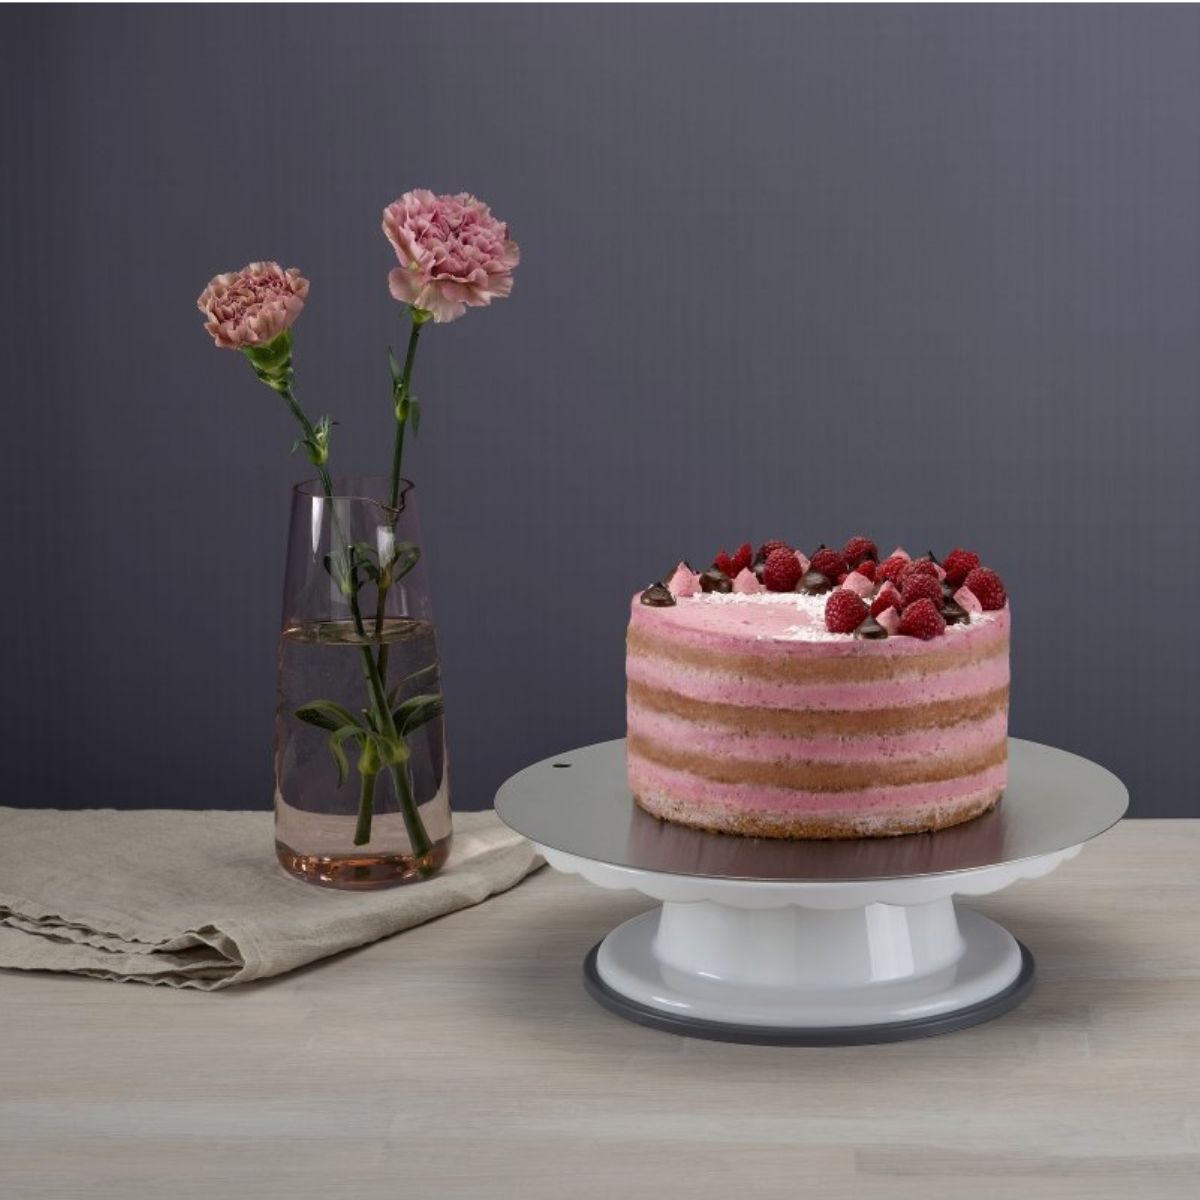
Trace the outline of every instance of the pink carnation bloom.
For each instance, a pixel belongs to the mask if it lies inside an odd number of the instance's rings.
[[[238,271],[218,275],[211,281],[197,300],[198,307],[208,318],[204,326],[219,347],[238,349],[259,346],[271,341],[294,323],[303,309],[310,285],[295,267],[285,270],[276,262],[253,262]]]
[[[512,288],[512,272],[519,261],[519,247],[508,236],[508,225],[493,218],[487,205],[467,193],[437,196],[424,188],[406,193],[384,210],[382,228],[396,252],[401,265],[389,273],[389,287],[394,299],[431,313],[435,322],[449,322],[464,314],[468,306],[488,305],[493,298],[509,296]]]

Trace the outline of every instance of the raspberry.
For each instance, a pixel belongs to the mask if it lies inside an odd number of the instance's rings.
[[[792,592],[801,578],[801,568],[794,552],[785,546],[772,551],[767,557],[763,573],[763,582],[769,591],[780,592]]]
[[[846,573],[847,569],[846,561],[841,553],[826,547],[822,547],[813,554],[810,560],[810,570],[817,571],[833,581]]]
[[[917,559],[908,563],[900,573],[898,581],[902,589],[907,579],[917,575],[925,575],[939,580],[937,567],[930,559]]]
[[[909,559],[900,555],[892,555],[879,565],[876,578],[898,583],[901,572],[909,565]]]
[[[928,640],[943,635],[946,627],[946,622],[931,599],[921,598],[905,609],[901,617],[898,632],[902,635]]]
[[[1007,601],[1006,590],[999,576],[993,571],[984,567],[976,567],[969,572],[965,580],[965,585],[978,599],[984,611],[996,611],[1004,608]]]
[[[735,578],[741,570],[750,567],[753,554],[753,549],[749,543],[744,543],[732,557],[724,550],[720,551],[714,560],[714,566],[731,578]]]
[[[792,547],[786,542],[779,540],[770,540],[763,543],[760,547],[755,557],[755,561],[765,562],[772,552],[778,549],[783,549],[792,550]]]
[[[940,607],[943,597],[941,584],[937,577],[921,573],[912,573],[902,577],[901,590],[904,610],[922,599],[927,599],[936,606]]]
[[[870,609],[870,614],[876,617],[886,609],[890,607],[899,612],[902,607],[902,601],[900,593],[891,582],[886,582],[875,597]]]
[[[825,622],[828,632],[850,634],[868,617],[868,610],[862,599],[855,593],[847,589],[838,589],[831,592],[825,608]]]
[[[843,550],[843,554],[849,566],[854,567],[865,560],[878,561],[878,548],[874,542],[862,536],[855,536],[848,541]]]
[[[970,572],[981,564],[978,554],[956,547],[946,558],[943,564],[946,574],[946,581],[957,587],[963,583]]]
[[[868,579],[874,582],[876,578],[877,563],[873,560],[869,559],[865,559],[857,564],[854,569]]]

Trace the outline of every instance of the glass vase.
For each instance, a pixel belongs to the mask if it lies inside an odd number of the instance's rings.
[[[390,505],[388,480],[364,477],[333,480],[331,496],[314,480],[293,489],[279,649],[275,760],[275,821],[277,858],[297,878],[333,888],[372,889],[415,882],[435,874],[445,864],[452,839],[438,655],[413,486],[402,480],[395,508]]]

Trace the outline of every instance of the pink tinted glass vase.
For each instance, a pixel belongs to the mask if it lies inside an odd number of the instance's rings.
[[[277,856],[285,869],[299,878],[328,887],[358,889],[389,887],[429,878],[443,866],[450,852],[451,824],[438,655],[413,486],[404,480],[396,508],[387,505],[388,480],[363,477],[334,480],[332,497],[314,480],[293,489],[278,667],[275,762],[275,819]]]

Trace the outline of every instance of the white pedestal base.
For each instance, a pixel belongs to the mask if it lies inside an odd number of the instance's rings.
[[[928,1019],[974,1007],[1007,991],[1022,973],[1023,957],[1017,941],[999,925],[968,909],[956,914],[952,899],[948,898],[909,908],[878,904],[856,909],[821,911],[791,907],[760,911],[728,908],[713,903],[669,904],[628,921],[603,939],[596,958],[597,975],[608,988],[640,1006],[705,1022],[787,1029],[857,1028]]]
[[[539,846],[551,864],[605,887],[635,889],[664,902],[618,927],[595,948],[585,964],[585,982],[593,996],[608,1008],[638,1022],[692,1036],[780,1044],[841,1044],[891,1041],[946,1032],[988,1020],[1016,1006],[1030,990],[1034,969],[1031,954],[1000,925],[969,909],[955,908],[954,894],[994,892],[1018,879],[1043,875],[1077,852],[1079,847],[988,869],[913,878],[855,882],[764,882],[669,875],[604,864]]]

